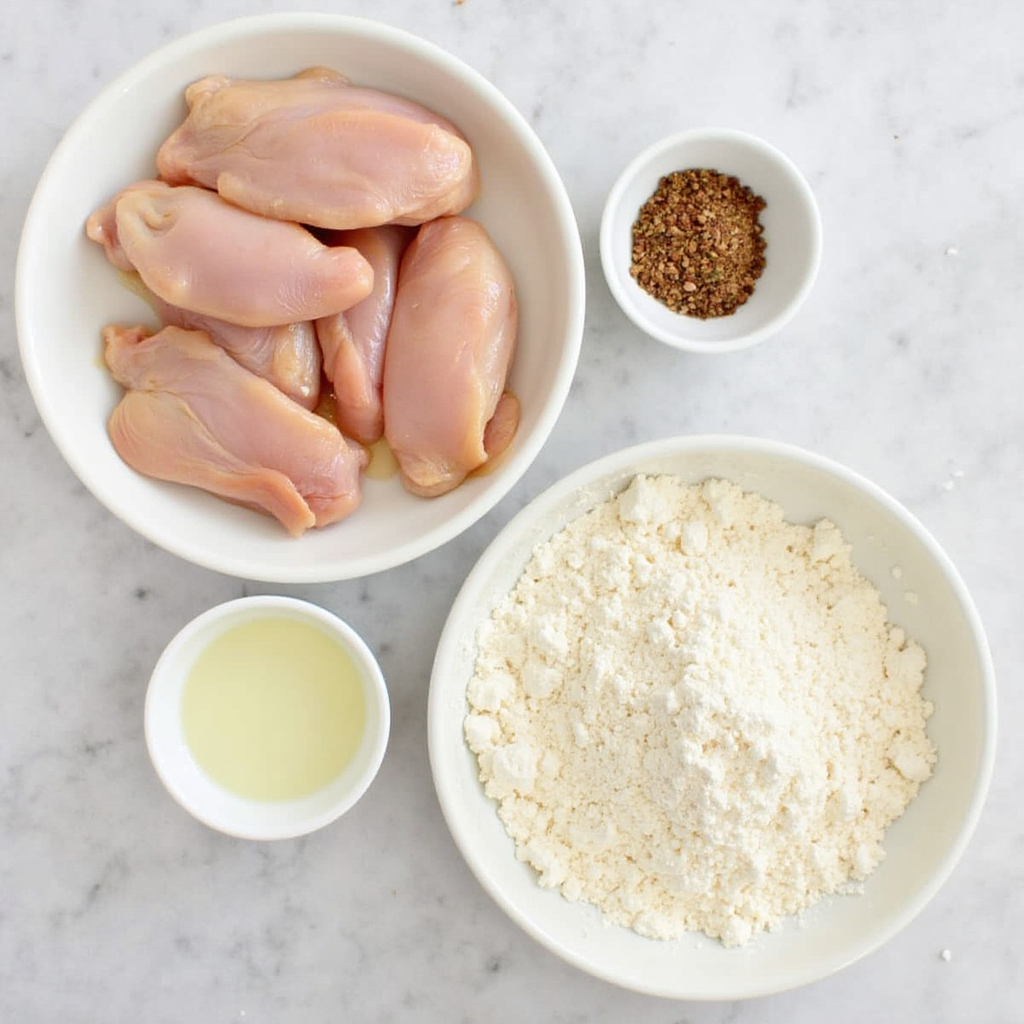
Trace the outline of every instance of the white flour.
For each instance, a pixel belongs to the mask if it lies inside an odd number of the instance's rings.
[[[637,477],[623,494],[578,519],[535,551],[521,578],[481,630],[464,733],[519,858],[537,870],[540,884],[596,905],[608,920],[657,939],[700,930],[730,947],[866,877],[881,861],[883,834],[930,775],[936,754],[924,728],[932,707],[919,695],[926,658],[921,648],[890,623],[877,591],[852,566],[848,545],[829,521],[812,528],[785,523],[780,507],[721,480],[688,487],[672,476]]]

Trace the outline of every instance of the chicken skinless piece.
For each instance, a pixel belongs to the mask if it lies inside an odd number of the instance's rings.
[[[361,472],[368,460],[364,448],[349,442],[332,423],[298,405],[269,383],[240,366],[204,332],[168,327],[153,335],[144,328],[110,325],[103,330],[105,359],[114,378],[128,390],[108,420],[108,431],[116,451],[127,464],[145,475],[196,487],[275,516],[292,536],[343,519],[354,511],[361,501]]]
[[[385,436],[399,464],[404,485],[410,492],[427,497],[442,494],[459,485],[468,474],[497,456],[511,443],[518,425],[519,403],[505,388],[514,353],[518,321],[517,302],[512,274],[483,227],[472,219],[448,216],[422,226],[403,257],[385,355],[383,386]]]
[[[150,293],[147,298],[163,325],[206,331],[214,342],[221,347],[245,368],[271,383],[298,404],[309,410],[316,408],[320,398],[322,357],[313,322],[307,321],[268,327],[246,327],[170,305]]]
[[[402,255],[415,233],[415,229],[391,225],[331,233],[325,237],[328,244],[351,246],[358,249],[371,265],[374,276],[373,290],[368,297],[346,311],[315,321],[315,330],[323,356],[324,374],[333,385],[337,423],[344,433],[364,444],[374,444],[383,434],[382,380],[386,338],[391,319],[396,292],[398,271]]]
[[[311,320],[347,309],[370,294],[374,277],[368,262],[352,247],[327,247],[300,225],[261,217],[235,206],[208,189],[191,186],[171,187],[159,181],[126,188],[116,199],[114,240],[107,233],[100,239],[108,250],[115,245],[155,295],[172,305],[243,326],[267,327]],[[110,261],[122,266],[117,256]]]
[[[390,93],[350,85],[342,75],[326,68],[312,68],[289,79],[262,81],[211,75],[192,84],[185,92],[189,111],[185,122],[166,139],[156,156],[159,174],[172,184],[195,183],[214,189],[236,204],[261,215],[328,229],[352,229],[391,223],[418,225],[434,217],[461,212],[474,200],[479,189],[479,173],[471,148],[452,123],[418,104]]]
[[[321,355],[313,324],[308,321],[258,328],[246,327],[171,305],[147,289],[120,246],[117,235],[115,208],[121,192],[109,202],[92,213],[86,223],[87,237],[102,245],[110,262],[133,277],[132,290],[140,294],[153,309],[162,324],[207,331],[213,340],[245,367],[270,382],[307,409],[314,409],[320,397],[321,373]],[[152,186],[163,187],[160,182],[144,181],[128,187],[134,189]]]

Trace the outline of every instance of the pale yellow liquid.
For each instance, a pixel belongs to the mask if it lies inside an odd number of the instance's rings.
[[[182,709],[185,740],[197,765],[217,783],[240,796],[261,801],[289,800],[312,794],[339,776],[355,755],[366,726],[366,703],[357,667],[333,639],[314,625],[286,618],[260,618],[233,627],[215,639],[196,660],[184,687]]]
[[[371,459],[365,471],[367,478],[382,480],[390,479],[398,473],[398,462],[386,440],[382,438],[367,448]]]

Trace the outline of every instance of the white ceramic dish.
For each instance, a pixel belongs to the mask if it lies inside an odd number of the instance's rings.
[[[721,353],[750,347],[780,330],[795,314],[813,285],[820,262],[822,235],[820,217],[812,191],[798,169],[785,155],[763,140],[736,130],[707,128],[691,130],[665,138],[643,151],[623,170],[606,199],[600,231],[601,261],[608,286],[623,312],[645,333],[673,347],[697,353]],[[731,315],[704,320],[675,313],[643,290],[631,276],[632,227],[644,202],[653,194],[663,176],[679,169],[714,169],[735,177],[764,199],[767,205],[760,217],[767,245],[765,255],[766,265],[751,297]]]
[[[16,310],[20,348],[27,379],[46,427],[74,472],[107,508],[148,539],[187,560],[231,575],[278,582],[322,581],[358,577],[407,562],[452,539],[486,513],[520,478],[545,442],[563,406],[576,366],[583,329],[584,269],[578,229],[564,186],[542,145],[518,111],[485,78],[437,47],[397,29],[362,19],[320,14],[273,14],[225,23],[183,38],[149,56],[112,83],[82,113],[55,151],[38,185],[25,222],[17,267]],[[192,489],[146,479],[123,464],[106,438],[106,421],[120,394],[103,365],[99,331],[107,322],[154,322],[146,305],[123,286],[99,247],[85,238],[84,224],[89,213],[131,180],[153,176],[156,148],[185,114],[183,90],[192,81],[211,72],[254,77],[283,77],[312,65],[331,65],[358,83],[406,94],[451,118],[467,135],[479,159],[482,195],[467,213],[485,224],[515,274],[520,307],[520,339],[510,385],[521,401],[522,419],[513,446],[496,468],[438,499],[424,500],[406,495],[397,478],[367,481],[363,506],[347,521],[293,540],[273,520]]]
[[[390,707],[385,681],[375,657],[361,637],[342,620],[318,606],[289,597],[257,596],[228,601],[211,609],[191,621],[169,642],[153,670],[147,693],[144,716],[147,747],[158,777],[179,805],[211,828],[241,838],[267,841],[308,834],[331,823],[354,806],[370,786],[382,762],[390,732]],[[204,649],[227,629],[263,618],[291,618],[316,627],[337,643],[356,665],[365,700],[366,726],[359,747],[343,773],[318,791],[299,800],[261,801],[238,796],[211,779],[194,760],[185,738],[182,715],[183,692],[189,673]]]
[[[442,809],[459,849],[485,889],[522,928],[567,961],[608,981],[648,994],[685,999],[737,999],[781,991],[820,979],[873,951],[907,925],[935,894],[960,857],[978,820],[992,772],[996,729],[994,676],[986,639],[973,604],[955,568],[926,530],[898,503],[866,479],[824,458],[784,444],[745,438],[715,436],[667,439],[620,451],[571,474],[532,502],[492,542],[468,577],[452,609],[439,644],[430,687],[428,733],[433,774]],[[595,910],[537,886],[533,871],[516,860],[512,844],[478,781],[476,762],[463,739],[467,684],[474,670],[476,629],[517,579],[534,547],[573,519],[623,488],[637,472],[676,474],[691,483],[719,476],[780,503],[790,521],[809,523],[826,516],[834,520],[853,547],[856,566],[879,589],[893,619],[924,645],[929,659],[924,691],[936,707],[928,727],[940,757],[934,775],[886,837],[887,857],[859,895],[827,900],[807,912],[803,926],[793,923],[731,951],[701,935],[664,943],[645,939],[626,929],[604,925]]]

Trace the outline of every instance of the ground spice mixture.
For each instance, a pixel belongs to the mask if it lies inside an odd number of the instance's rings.
[[[705,319],[730,315],[752,294],[765,265],[765,242],[759,216],[767,203],[736,178],[712,169],[685,169],[663,176],[654,194],[644,203],[634,224],[631,275],[645,291],[677,313]]]

